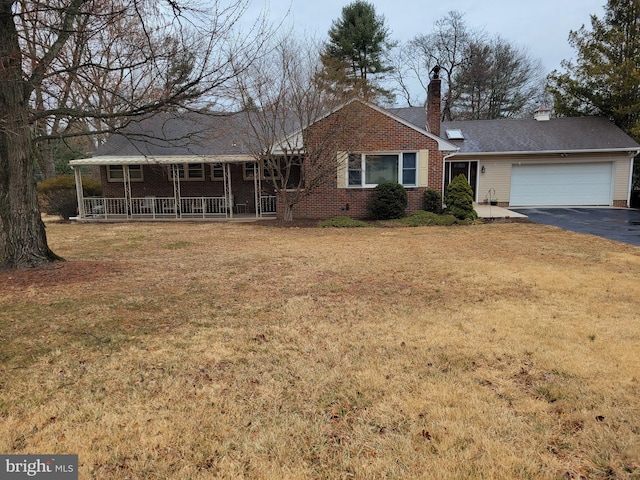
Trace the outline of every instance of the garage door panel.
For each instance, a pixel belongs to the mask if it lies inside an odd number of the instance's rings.
[[[526,165],[512,165],[510,206],[548,206],[610,205],[612,197],[612,163],[595,163],[591,164],[548,164]]]

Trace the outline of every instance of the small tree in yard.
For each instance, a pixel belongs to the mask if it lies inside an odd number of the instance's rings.
[[[447,187],[445,195],[445,202],[446,206],[445,213],[452,215],[461,220],[473,220],[477,218],[477,214],[473,207],[473,191],[464,175],[458,175]]]
[[[333,113],[327,121],[316,122],[338,106],[338,100],[328,95],[317,85],[316,78],[321,68],[317,46],[297,44],[290,38],[283,38],[274,45],[269,54],[254,62],[245,74],[236,78],[236,92],[239,101],[246,110],[250,130],[246,133],[251,143],[252,152],[260,166],[266,185],[274,191],[283,210],[283,221],[288,222],[293,220],[293,208],[306,198],[336,179],[338,171],[337,151],[351,151],[358,137],[357,132],[344,133],[348,126],[354,124],[354,116],[349,109],[341,109]]]
[[[374,189],[368,202],[367,207],[368,213],[374,219],[381,220],[401,218],[405,216],[408,203],[408,198],[406,190],[403,186],[398,183],[392,182],[388,182],[377,185]]]

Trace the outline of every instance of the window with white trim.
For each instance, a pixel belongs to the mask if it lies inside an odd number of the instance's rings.
[[[255,176],[254,171],[255,163],[249,162],[245,162],[243,165],[243,179],[246,180],[250,180],[254,179]]]
[[[107,180],[110,182],[124,182],[124,165],[107,165]],[[130,181],[135,182],[139,182],[143,181],[143,176],[142,165],[128,165]]]
[[[190,163],[188,164],[178,164],[170,167],[170,173],[169,177],[172,181],[174,177],[176,171],[177,175],[180,180],[204,180],[205,174],[204,164],[200,163]]]
[[[417,152],[403,152],[401,153],[359,154],[349,154],[347,181],[349,187],[373,187],[381,183],[392,182],[396,182],[408,187],[417,185]]]
[[[260,172],[260,179],[265,179],[280,178],[280,163],[279,159],[263,159],[259,168]],[[243,168],[243,180],[252,180],[254,177],[254,169],[255,163],[249,162],[245,162]]]
[[[211,164],[211,176],[212,180],[218,181],[222,181],[224,178],[224,168],[222,163],[213,163],[215,164]]]

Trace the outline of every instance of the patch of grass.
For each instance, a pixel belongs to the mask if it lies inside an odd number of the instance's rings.
[[[114,224],[84,225],[52,223],[46,228],[52,249],[69,260],[63,267],[42,272],[0,271],[0,451],[14,453],[59,452],[80,454],[80,478],[155,478],[204,480],[210,478],[401,478],[405,479],[522,478],[638,478],[640,474],[640,366],[637,361],[640,259],[638,248],[536,224],[491,223],[453,228],[284,229],[232,224]]]
[[[369,223],[359,220],[353,219],[349,217],[345,216],[338,216],[330,219],[319,222],[318,226],[322,228],[327,228],[331,227],[336,228],[351,228],[372,227]]]
[[[184,241],[178,241],[169,244],[165,246],[166,249],[173,250],[177,250],[189,247],[193,245],[193,243],[192,242]]]

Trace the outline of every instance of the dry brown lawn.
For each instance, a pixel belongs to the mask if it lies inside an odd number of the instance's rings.
[[[327,478],[386,479],[639,479],[640,471],[640,248],[533,224],[491,224],[456,227],[348,229],[282,228],[245,224],[118,224],[86,225],[50,223],[47,230],[52,248],[69,261],[50,270],[0,273],[0,453],[78,453],[81,479]]]

